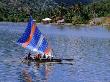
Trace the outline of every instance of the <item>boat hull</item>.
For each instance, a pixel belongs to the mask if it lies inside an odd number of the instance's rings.
[[[26,57],[25,60],[27,60],[31,62],[37,62],[42,63],[51,62],[55,63],[53,62],[60,63],[63,61],[69,61],[70,62],[74,60],[72,59],[64,59],[58,58],[46,59],[45,58],[37,59],[30,57]]]
[[[59,59],[34,59],[34,61],[39,62],[61,62],[63,60]]]
[[[43,59],[45,58],[39,59],[27,58],[24,59],[26,60],[36,62],[62,62],[62,59],[54,59],[56,58],[50,59]]]

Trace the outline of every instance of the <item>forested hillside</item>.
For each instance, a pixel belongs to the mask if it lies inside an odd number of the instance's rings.
[[[0,0],[0,21],[5,21],[20,22],[27,21],[30,14],[31,15],[38,21],[36,22],[40,22],[42,18],[49,17],[55,20],[56,20],[56,18],[60,17],[64,18],[66,22],[71,23],[87,23],[89,19],[94,18],[92,17],[97,17],[110,16],[110,0],[93,0],[95,1],[91,0]],[[54,20],[53,22],[55,22]]]
[[[49,9],[49,8],[53,9],[51,8],[55,8],[55,6],[58,6],[51,0],[49,0],[45,2],[44,0],[0,0],[0,21],[24,21],[28,19],[26,19],[29,15],[29,14],[33,15],[35,18],[39,18],[39,16],[43,14],[43,12]]]

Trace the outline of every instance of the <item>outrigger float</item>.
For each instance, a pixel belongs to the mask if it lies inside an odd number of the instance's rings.
[[[38,27],[36,25],[35,19],[34,21],[31,15],[26,29],[25,30],[25,31],[22,36],[18,39],[17,43],[23,47],[24,48],[26,48],[38,54],[41,54],[42,56],[42,58],[33,58],[30,56],[25,57],[25,59],[29,61],[42,62],[62,62],[63,60],[70,61],[74,59],[61,59],[53,58],[52,51],[52,49],[49,44],[45,36],[43,35],[45,34],[42,34]],[[48,56],[45,58],[43,58],[43,55]]]

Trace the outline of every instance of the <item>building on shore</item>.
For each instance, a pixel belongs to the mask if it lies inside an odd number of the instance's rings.
[[[64,22],[64,19],[61,19],[57,21],[57,24],[64,24],[65,20]]]
[[[46,19],[42,19],[42,23],[45,24],[49,24],[50,23],[52,19],[48,18],[44,18]]]
[[[110,25],[110,17],[101,17],[99,18],[94,18],[91,20],[89,22],[90,25]]]
[[[89,24],[92,25],[97,25],[102,24],[103,19],[101,18],[92,18],[94,19],[90,20]]]

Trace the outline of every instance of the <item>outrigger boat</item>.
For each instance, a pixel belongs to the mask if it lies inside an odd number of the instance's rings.
[[[56,58],[48,59],[46,58],[42,58],[38,59],[26,56],[24,59],[28,61],[35,62],[43,63],[44,62],[52,62],[61,63],[63,61],[73,61],[73,59],[66,59]]]
[[[24,48],[30,49],[32,51],[36,53],[41,54],[42,57],[38,59],[39,58],[32,57],[29,55],[25,57],[26,60],[38,62],[62,62],[62,60],[73,60],[71,59],[62,59],[58,58],[60,59],[53,58],[52,51],[52,49],[49,44],[47,40],[44,35],[45,34],[42,34],[38,27],[37,27],[34,19],[30,16],[30,18],[26,29],[25,30],[25,31],[22,36],[18,39],[17,43],[23,47]],[[45,57],[47,58],[43,58],[43,55],[47,56]]]

